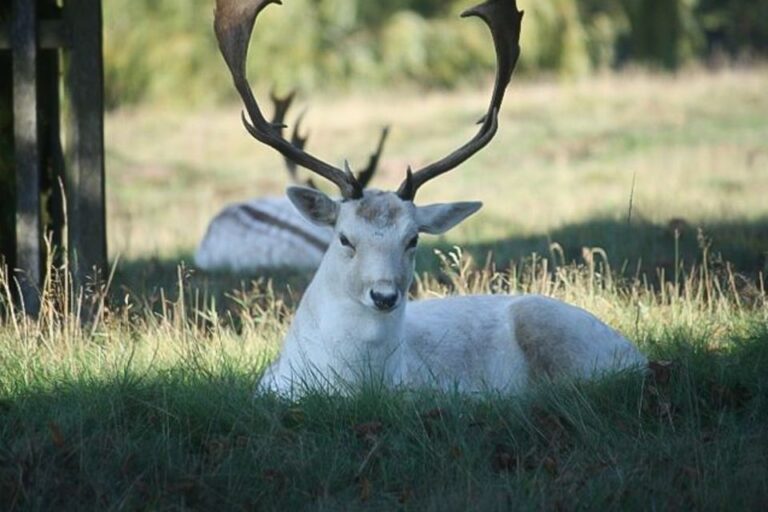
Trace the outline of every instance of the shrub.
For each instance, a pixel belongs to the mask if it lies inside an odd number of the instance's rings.
[[[336,88],[351,85],[386,86],[397,80],[425,86],[451,87],[493,71],[493,55],[486,31],[479,22],[458,20],[458,14],[473,3],[468,0],[393,0],[381,3],[368,0],[290,0],[285,6],[268,8],[259,20],[257,42],[251,45],[250,73],[267,79],[257,80],[265,88],[273,82],[280,88]],[[562,76],[581,75],[595,69],[621,65],[629,61],[673,69],[694,58],[705,58],[714,52],[761,54],[768,51],[768,0],[519,0],[518,5],[527,12],[522,37],[523,52],[520,67],[523,72],[553,71]],[[113,0],[105,3],[105,47],[108,106],[145,100],[211,102],[233,97],[228,75],[218,53],[211,26],[214,0]]]

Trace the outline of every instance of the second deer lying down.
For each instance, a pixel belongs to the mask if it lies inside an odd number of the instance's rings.
[[[450,155],[413,173],[410,169],[396,193],[363,189],[352,174],[323,162],[291,144],[262,116],[244,74],[246,50],[256,15],[273,0],[218,0],[215,26],[219,44],[250,118],[244,121],[252,136],[303,166],[338,185],[343,199],[335,200],[318,191],[301,187],[289,187],[288,197],[311,222],[333,228],[334,238],[298,307],[277,361],[267,369],[259,388],[289,395],[308,386],[354,385],[373,377],[393,386],[429,386],[471,392],[485,391],[520,392],[537,377],[566,377],[587,378],[642,364],[646,359],[628,340],[586,311],[547,297],[490,295],[411,301],[406,296],[413,277],[415,250],[420,233],[437,234],[445,232],[481,208],[478,201],[417,206],[413,201],[418,189],[428,181],[460,165],[489,142],[497,130],[498,112],[520,50],[518,44],[522,16],[513,0],[489,0],[463,14],[479,17],[489,26],[497,55],[497,75],[490,105],[474,138]]]
[[[325,226],[319,226],[306,221],[286,196],[266,196],[228,205],[219,212],[210,222],[195,254],[195,265],[204,270],[225,270],[238,272],[271,269],[285,267],[316,270],[333,236],[333,230]],[[371,154],[367,167],[356,176],[364,188],[376,172],[389,129],[385,127],[382,132],[375,152]],[[271,98],[274,106],[273,125],[282,130],[285,117],[295,97],[294,92],[282,98],[272,94]],[[291,141],[294,146],[303,149],[309,137],[300,134],[301,114],[294,125]],[[285,158],[286,169],[293,183],[300,184],[296,163],[289,159]],[[308,179],[304,184],[315,189],[312,180]]]

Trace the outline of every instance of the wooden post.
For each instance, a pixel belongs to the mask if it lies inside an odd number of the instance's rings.
[[[67,46],[64,55],[65,60],[64,93],[67,105],[63,126],[66,136],[65,148],[68,243],[70,261],[76,291],[84,288],[88,276],[105,270],[107,262],[106,230],[104,194],[103,75],[102,48],[102,19],[101,0],[65,0],[63,4],[63,18],[67,33]]]
[[[66,243],[75,289],[79,292],[84,288],[90,276],[104,271],[107,264],[104,170],[102,26],[101,0],[64,0],[61,9],[57,0],[12,0],[10,28],[3,20],[7,11],[5,3],[0,10],[4,15],[0,22],[0,51],[11,48],[14,123],[15,203],[16,228],[14,235],[16,264],[23,302],[27,312],[34,315],[38,312],[42,274],[42,211],[47,211],[56,249],[62,246],[62,198],[58,196],[60,178],[64,169],[68,239]],[[63,97],[65,108],[59,109],[59,56],[64,64]],[[42,203],[43,187],[51,193],[47,210]],[[67,139],[62,156],[60,130]]]
[[[6,264],[9,269],[16,268],[16,241],[15,228],[16,196],[15,173],[13,158],[14,132],[13,121],[13,75],[11,45],[11,10],[12,6],[10,2],[0,3],[0,265]]]
[[[41,284],[41,239],[39,129],[37,95],[37,68],[38,60],[37,37],[38,30],[36,2],[28,0],[13,0],[12,30],[13,78],[16,185],[17,195],[16,221],[17,265],[21,272],[19,278],[23,304],[27,313],[33,315],[38,313],[40,304],[39,291]]]
[[[63,251],[66,247],[63,191],[62,186],[64,178],[64,164],[60,123],[60,48],[46,48],[42,45],[44,36],[43,32],[46,25],[54,24],[60,28],[61,11],[57,4],[57,0],[38,0],[38,15],[40,19],[40,26],[38,44],[40,48],[38,71],[38,104],[40,131],[41,193],[43,217],[43,232],[49,236],[53,250],[52,259],[49,263],[59,267],[64,261]]]

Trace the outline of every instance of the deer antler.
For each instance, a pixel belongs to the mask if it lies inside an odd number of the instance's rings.
[[[266,6],[272,3],[280,4],[282,0],[216,0],[214,27],[220,50],[231,73],[235,87],[243,102],[249,118],[243,113],[242,120],[249,133],[259,141],[277,150],[286,158],[326,178],[338,186],[343,198],[354,199],[362,197],[362,188],[354,175],[324,162],[292,144],[282,136],[282,126],[276,127],[265,119],[254,96],[246,76],[245,67],[249,42],[257,16]]]
[[[385,126],[382,130],[376,149],[370,156],[367,166],[355,176],[361,188],[365,188],[376,173],[384,146],[389,133],[389,126]],[[274,113],[271,122],[280,132],[281,136],[285,127],[285,118],[296,96],[297,91],[293,90],[284,96],[278,96],[273,89],[270,93],[270,99],[273,105]],[[297,148],[303,150],[308,140],[308,135],[301,135],[301,124],[306,113],[306,109],[299,114],[294,125],[291,136],[291,144]],[[284,163],[291,179],[295,183],[300,183],[297,171],[297,164],[287,156]],[[316,188],[312,180],[308,178],[303,184],[308,187]]]
[[[398,196],[405,200],[413,200],[418,189],[426,182],[457,167],[489,143],[497,131],[498,125],[498,113],[508,84],[520,53],[519,40],[521,24],[523,13],[517,9],[516,0],[489,0],[462,13],[462,17],[476,16],[482,19],[490,29],[497,57],[497,70],[494,88],[488,110],[480,122],[481,126],[476,135],[468,142],[452,153],[442,159],[414,172],[409,168],[405,179],[398,190]]]
[[[283,135],[283,131],[286,126],[284,121],[287,113],[291,106],[296,96],[296,91],[293,90],[284,96],[280,97],[272,90],[270,93],[270,99],[274,108],[274,113],[271,122],[278,129],[281,136]],[[309,135],[300,135],[300,126],[306,111],[302,111],[297,119],[292,131],[291,138],[291,144],[300,150],[304,150]],[[300,184],[297,171],[297,165],[292,159],[285,157],[285,165],[292,182]],[[307,180],[304,184],[313,188],[315,187],[311,180]]]
[[[287,159],[335,183],[339,188],[343,197],[347,199],[362,198],[361,180],[367,183],[375,169],[388,131],[383,131],[377,152],[372,155],[370,165],[357,179],[345,164],[345,170],[329,165],[303,150],[304,141],[298,135],[298,124],[294,131],[293,144],[284,138],[282,119],[277,126],[268,122],[262,115],[246,77],[245,68],[248,45],[257,16],[270,3],[281,4],[281,0],[216,0],[214,27],[221,52],[229,68],[236,88],[243,101],[250,121],[243,112],[242,119],[245,127],[253,137],[277,150]],[[498,112],[520,52],[519,44],[520,28],[523,13],[517,10],[516,0],[487,0],[481,4],[462,13],[462,17],[476,16],[481,18],[490,29],[497,57],[497,70],[494,88],[488,110],[481,120],[480,130],[471,140],[444,158],[413,173],[409,167],[406,178],[396,192],[402,199],[412,201],[418,189],[426,182],[458,166],[490,142],[498,129]]]
[[[371,180],[375,173],[378,167],[385,143],[389,134],[389,126],[385,126],[382,130],[375,152],[370,155],[368,163],[365,169],[364,169],[358,173],[356,179],[364,189]]]

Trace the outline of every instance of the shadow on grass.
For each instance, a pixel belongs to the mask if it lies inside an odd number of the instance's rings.
[[[652,279],[656,278],[658,269],[664,269],[667,277],[673,276],[676,261],[687,269],[702,263],[704,248],[707,248],[709,264],[731,264],[734,270],[755,279],[759,272],[768,272],[768,217],[750,221],[716,222],[700,225],[690,224],[682,219],[674,219],[664,226],[642,221],[627,222],[607,219],[597,219],[579,224],[567,225],[542,235],[513,237],[484,243],[471,243],[462,245],[478,262],[483,263],[490,252],[498,268],[503,269],[535,253],[542,257],[550,258],[554,264],[583,263],[582,248],[599,248],[605,251],[612,269],[626,276],[645,275]],[[418,268],[434,270],[434,259],[424,258]],[[430,249],[449,250],[451,244],[438,243],[430,245]],[[562,254],[553,254],[551,244],[557,244],[562,250]]]
[[[729,268],[741,274],[747,281],[758,282],[760,273],[768,272],[768,217],[751,221],[708,223],[702,226],[690,225],[680,218],[665,226],[639,221],[627,222],[602,219],[562,227],[547,234],[531,236],[513,236],[506,239],[479,243],[465,243],[460,246],[482,266],[490,254],[497,269],[502,270],[526,260],[534,253],[550,260],[550,269],[556,264],[583,263],[582,248],[599,248],[605,251],[612,269],[624,277],[646,276],[649,282],[658,284],[660,277],[659,269],[663,269],[665,279],[672,280],[677,261],[683,275],[694,266],[702,264],[706,247],[708,263],[714,270]],[[193,261],[190,254],[174,259],[145,259],[121,261],[117,270],[114,290],[120,297],[128,290],[135,296],[145,297],[150,302],[159,300],[161,288],[172,299],[179,283],[179,263]],[[289,302],[294,300],[311,280],[311,273],[287,269],[256,274],[234,274],[226,272],[202,272],[189,265],[183,274],[185,283],[203,296],[222,297],[233,290],[252,290],[255,280],[262,284],[271,278],[280,289],[289,288]],[[452,244],[426,237],[417,253],[417,272],[440,272],[440,260],[433,254],[436,249],[446,252],[452,250]],[[558,244],[562,252],[553,253],[552,243]],[[501,221],[490,219],[494,224]]]
[[[543,385],[526,398],[488,397],[471,399],[447,393],[408,394],[369,388],[347,398],[312,395],[292,404],[269,396],[252,399],[253,369],[235,365],[205,368],[182,362],[178,367],[152,373],[116,370],[113,378],[66,377],[56,382],[31,384],[20,381],[0,400],[0,504],[3,510],[54,510],[166,509],[228,510],[375,509],[453,510],[698,509],[761,510],[768,501],[768,384],[768,329],[762,326],[718,351],[682,332],[658,341],[655,350],[674,364],[645,378],[629,373],[594,383]]]

